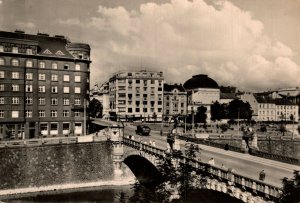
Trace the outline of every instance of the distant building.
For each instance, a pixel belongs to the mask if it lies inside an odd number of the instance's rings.
[[[186,89],[188,97],[188,113],[191,114],[192,112],[196,113],[198,107],[203,106],[207,108],[207,118],[209,119],[211,116],[210,109],[212,104],[216,101],[220,102],[220,90],[219,86],[216,81],[203,74],[199,74],[201,75],[196,75],[191,78],[184,83],[183,87]]]
[[[253,119],[259,121],[290,121],[291,119],[291,114],[292,116],[293,120],[298,121],[299,117],[299,109],[298,105],[295,104],[289,100],[285,98],[273,98],[272,95],[274,93],[270,92],[272,93],[246,93],[240,96],[243,101],[249,102],[253,111]]]
[[[89,99],[90,51],[89,44],[73,43],[63,36],[56,35],[52,36],[40,33],[36,35],[26,34],[22,31],[10,32],[0,31],[0,137],[20,138],[32,138],[40,136],[82,135],[85,131],[85,118],[84,113],[85,105]]]
[[[152,120],[156,117],[157,120],[161,120],[163,112],[163,89],[164,77],[162,72],[150,71],[138,71],[134,72],[118,72],[113,75],[109,80],[109,90],[110,110],[111,114],[115,113],[119,118],[124,119],[132,118],[133,119],[137,119]]]
[[[236,96],[236,93],[222,93],[221,91],[220,96],[220,103],[223,104],[229,104],[232,100],[237,99],[239,98]]]
[[[96,86],[94,88],[91,92],[91,99],[96,99],[101,102],[103,108],[102,113],[103,118],[108,118],[109,116],[110,107],[109,93],[109,86],[108,82],[104,82],[100,87]]]
[[[181,84],[164,84],[164,107],[163,105],[164,112],[164,116],[171,116],[181,114],[181,115],[185,115],[186,114],[187,104],[187,94],[185,90]]]

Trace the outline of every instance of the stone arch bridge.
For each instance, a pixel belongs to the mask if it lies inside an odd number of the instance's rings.
[[[181,155],[175,157],[177,163],[188,164],[194,168],[197,173],[201,173],[201,172],[210,174],[204,187],[207,189],[225,193],[230,195],[245,202],[251,202],[255,203],[260,202],[277,201],[281,193],[281,188],[276,187],[265,183],[264,182],[240,175],[232,171],[215,166],[213,166],[195,159],[190,159]],[[157,147],[152,146],[138,141],[123,137],[118,139],[111,139],[113,150],[112,156],[115,167],[120,167],[122,162],[126,164],[141,183],[149,187],[153,187],[160,182],[160,174],[156,167],[160,160],[163,160],[166,155],[166,151]]]

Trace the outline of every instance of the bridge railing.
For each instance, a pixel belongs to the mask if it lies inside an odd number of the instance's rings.
[[[176,158],[178,163],[184,164],[188,164],[196,170],[199,170],[203,172],[208,174],[213,177],[224,181],[228,181],[229,184],[234,185],[256,194],[259,193],[264,194],[268,198],[272,199],[276,199],[280,197],[281,193],[281,188],[268,184],[262,181],[251,178],[237,173],[231,169],[227,169],[212,165],[209,164],[196,159],[192,159],[182,155],[177,155]],[[165,156],[166,152],[165,150],[134,140],[129,139],[124,137],[123,143],[128,146],[144,152],[150,154],[157,156],[161,158]]]

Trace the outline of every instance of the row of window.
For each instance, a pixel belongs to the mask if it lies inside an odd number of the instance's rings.
[[[11,72],[11,78],[14,79],[20,79],[20,72]],[[41,81],[45,81],[46,79],[46,74],[43,73],[38,75],[38,79]],[[27,81],[28,80],[32,80],[33,78],[33,73],[26,73],[25,77]],[[59,79],[58,75],[56,74],[51,74],[51,81],[58,81]],[[66,82],[70,82],[70,75],[63,75],[63,81]],[[74,78],[74,82],[81,82],[81,76],[75,75]],[[5,71],[0,71],[0,78],[5,78]],[[89,82],[88,80],[87,82]]]
[[[42,85],[38,86],[38,92],[43,93],[47,92],[46,91],[46,87],[45,85]],[[11,91],[20,91],[19,85],[18,84],[14,84],[10,87],[12,87]],[[26,85],[25,87],[25,91],[28,92],[33,92],[33,85]],[[58,93],[58,86],[51,86],[50,91],[51,89],[51,93]],[[68,86],[64,86],[63,89],[63,93],[70,93],[70,87]],[[79,87],[74,87],[74,93],[79,94],[81,93],[81,88]],[[0,84],[0,91],[5,91],[5,84]],[[89,93],[88,89],[87,91],[87,95]]]
[[[11,118],[17,118],[21,117],[20,112],[21,111],[14,110],[16,111],[11,111]],[[33,116],[33,111],[31,110],[26,110],[25,113],[25,117],[30,118]],[[78,110],[75,110],[74,113],[74,117],[82,117],[83,115],[82,111]],[[50,117],[58,117],[58,111],[56,110],[50,110]],[[65,117],[70,117],[71,113],[70,114],[70,110],[63,110],[62,112],[62,116]],[[38,115],[39,113],[39,117],[46,117],[46,111],[44,110],[39,110]],[[5,110],[0,110],[0,118],[5,118]]]
[[[148,111],[148,109],[146,108],[135,108],[135,110],[136,113],[142,112],[147,113]],[[128,108],[127,111],[129,113],[135,113],[133,111],[134,109],[132,108]],[[123,111],[122,110],[122,108],[119,108],[120,113],[121,112],[125,112],[124,110],[125,110],[124,108]],[[151,108],[149,112],[154,112],[154,108]],[[158,108],[158,112],[162,112],[162,108]]]
[[[18,97],[12,97],[11,100],[11,104],[20,104],[20,98]],[[33,98],[29,97],[26,97],[25,100],[25,104],[31,105],[32,103],[33,105]],[[58,105],[59,98],[51,98],[51,105]],[[42,97],[41,97],[37,100],[39,100],[39,105],[45,105],[46,103],[46,99]],[[75,98],[74,101],[74,105],[79,106],[77,105],[81,105],[81,99],[79,98]],[[63,105],[68,106],[66,105],[70,105],[70,99],[64,98],[63,101]],[[0,97],[0,104],[5,104],[5,97]]]
[[[7,64],[4,58],[0,58],[0,65],[7,65],[16,66],[20,66],[20,60],[16,59],[15,58],[10,60],[10,64]],[[33,61],[28,59],[25,63],[25,67],[32,68],[33,66]],[[38,64],[38,67],[43,69],[46,68],[46,63],[42,61],[41,60]],[[58,64],[56,62],[52,62],[54,63],[51,63],[51,69],[58,69]],[[75,70],[80,72],[81,68],[80,64],[75,64]],[[70,69],[70,65],[66,63],[63,67],[64,70],[68,70]]]
[[[13,53],[25,53],[31,55],[33,54],[33,50],[32,48],[20,49],[18,48],[20,47],[14,47],[16,46],[9,48],[11,47],[7,47],[6,50],[5,50],[3,45],[0,45],[0,52],[9,51],[11,51]]]

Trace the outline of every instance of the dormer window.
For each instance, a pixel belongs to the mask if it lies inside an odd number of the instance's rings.
[[[18,53],[19,49],[18,51],[18,47],[12,47],[12,53]]]
[[[69,64],[64,64],[64,70],[69,70]]]

